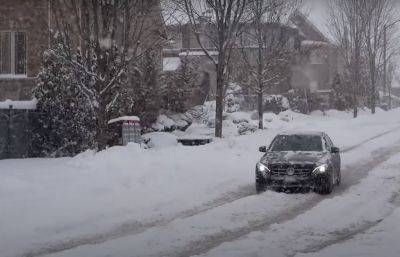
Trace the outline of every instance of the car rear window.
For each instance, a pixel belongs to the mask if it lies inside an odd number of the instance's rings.
[[[270,148],[271,151],[323,151],[321,137],[316,135],[278,135],[273,141]]]

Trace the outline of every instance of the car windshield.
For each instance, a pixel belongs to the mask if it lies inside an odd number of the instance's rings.
[[[320,136],[314,135],[279,135],[273,140],[271,147],[271,151],[322,151],[322,141]]]

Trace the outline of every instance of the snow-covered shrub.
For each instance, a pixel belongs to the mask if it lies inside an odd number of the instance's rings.
[[[288,99],[285,97],[281,95],[269,95],[265,97],[264,106],[264,111],[276,113],[276,114],[286,110],[290,109],[290,105]]]
[[[300,89],[292,89],[288,91],[287,98],[289,102],[290,109],[295,112],[302,113],[306,113],[309,111],[309,107],[307,106],[307,102],[305,97],[305,93],[304,90]]]
[[[191,118],[184,114],[180,114],[172,113],[167,112],[167,113],[159,115],[156,121],[152,126],[152,129],[156,131],[165,132],[171,132],[177,130],[185,131],[192,123]]]
[[[230,83],[226,90],[225,101],[225,109],[227,113],[231,113],[236,112],[241,110],[242,104],[244,100],[242,89],[239,85],[235,83]]]
[[[233,94],[228,94],[225,98],[226,112],[231,113],[236,112],[240,110],[240,102],[239,102],[237,97]]]
[[[350,109],[352,105],[352,96],[350,90],[348,89],[352,88],[344,82],[338,74],[337,74],[334,79],[332,84],[333,94],[333,104],[336,109],[342,111]]]
[[[215,101],[208,101],[201,105],[200,105],[193,107],[186,112],[186,115],[192,119],[192,120],[196,120],[197,122],[206,124],[208,120],[214,119],[215,117],[215,107],[216,109]]]
[[[238,124],[238,133],[239,135],[243,135],[251,133],[253,133],[258,130],[258,126],[245,122],[241,122],[243,123]]]
[[[238,119],[234,119],[231,121],[235,124],[245,123],[249,123],[250,122],[246,119],[242,118]]]

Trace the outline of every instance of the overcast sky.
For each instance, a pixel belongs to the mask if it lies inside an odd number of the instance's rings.
[[[302,11],[306,14],[307,14],[310,20],[317,28],[321,30],[321,32],[326,35],[324,36],[330,37],[329,31],[327,25],[327,18],[329,13],[328,6],[328,1],[330,0],[304,0],[303,4],[304,4]]]

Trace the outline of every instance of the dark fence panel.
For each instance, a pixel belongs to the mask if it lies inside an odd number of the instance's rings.
[[[32,129],[30,117],[35,113],[31,110],[7,109],[0,109],[0,159],[19,158],[24,158],[31,157],[30,148],[31,133]]]

